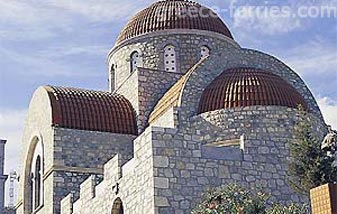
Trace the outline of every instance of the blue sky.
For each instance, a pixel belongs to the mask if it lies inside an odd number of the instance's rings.
[[[8,139],[7,150],[6,171],[19,168],[20,144],[25,115],[33,92],[38,86],[47,84],[105,90],[108,88],[107,79],[106,55],[112,46],[118,34],[129,18],[137,11],[155,1],[152,0],[85,0],[0,0],[0,99],[0,138]],[[320,7],[328,5],[337,8],[337,0],[323,1],[266,1],[240,0],[236,1],[224,0],[200,0],[199,2],[215,9],[228,9],[230,4],[243,7],[242,13],[237,12],[231,15],[223,11],[219,13],[230,29],[235,39],[241,46],[260,50],[278,57],[300,74],[317,98],[327,122],[337,128],[337,17],[298,18],[294,16],[288,17],[261,17],[246,14],[244,9],[250,6],[289,6],[295,11],[304,6],[311,7]]]

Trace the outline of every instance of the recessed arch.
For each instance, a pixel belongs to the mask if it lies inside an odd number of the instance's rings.
[[[123,204],[120,198],[119,198],[115,199],[115,200],[112,207],[111,214],[124,214],[124,209]]]
[[[37,133],[31,137],[29,142],[30,142],[26,156],[23,181],[24,185],[23,193],[25,196],[23,201],[24,205],[24,214],[29,214],[43,205],[43,190],[44,192],[43,185],[44,163],[44,149],[43,140],[40,134]]]
[[[117,64],[113,62],[110,66],[109,71],[109,86],[110,92],[113,92],[115,90],[116,86],[116,78],[117,68]]]
[[[40,155],[37,155],[37,156],[35,160],[33,159],[35,167],[32,169],[34,172],[33,184],[34,186],[33,193],[34,199],[33,197],[34,205],[34,209],[36,209],[41,205],[41,201],[42,191],[41,193],[42,187],[42,160]]]
[[[134,73],[132,72],[136,71],[137,67],[139,67],[141,63],[141,59],[140,54],[138,51],[133,51],[130,56],[130,73]]]

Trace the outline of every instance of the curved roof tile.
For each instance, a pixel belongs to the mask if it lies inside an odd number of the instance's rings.
[[[116,133],[137,135],[136,115],[134,110],[129,101],[125,98],[123,96],[106,92],[88,90],[72,88],[48,86],[44,86],[44,87],[48,94],[51,103],[52,111],[52,122],[54,126],[73,129],[96,131]]]
[[[195,2],[184,0],[168,0],[164,1],[159,1],[153,4],[149,7],[136,14],[127,24],[121,32],[117,40],[117,45],[128,39],[141,35],[162,30],[177,29],[192,29],[210,31],[218,33],[233,39],[233,38],[229,30],[222,20],[211,10]],[[193,12],[197,10],[197,13]],[[200,10],[202,14],[199,13]]]
[[[269,72],[254,68],[234,68],[225,71],[216,78],[204,91],[200,100],[198,113],[201,113],[221,109],[225,109],[258,105],[269,106],[275,105],[278,106],[285,106],[295,108],[300,104],[307,109],[307,105],[304,99],[296,89],[280,77]]]

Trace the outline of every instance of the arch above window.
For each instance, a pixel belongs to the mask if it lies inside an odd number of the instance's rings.
[[[29,182],[31,186],[29,195],[32,207],[32,211],[37,209],[41,206],[43,205],[43,183],[44,163],[43,165],[44,160],[43,149],[43,145],[40,139],[37,139],[37,142],[34,149],[32,161],[31,159],[31,165],[29,178],[32,182]]]
[[[209,56],[210,54],[210,48],[206,46],[201,46],[200,52],[201,58],[202,59]]]
[[[115,90],[116,86],[116,79],[117,65],[116,63],[112,63],[110,67],[109,78],[109,91],[112,92]]]
[[[164,49],[164,65],[165,71],[176,72],[177,72],[176,54],[175,47],[172,45],[166,45]]]
[[[140,55],[138,51],[135,51],[131,53],[130,58],[130,69],[131,73],[135,71],[137,68],[138,67],[139,67],[141,63],[141,59]]]

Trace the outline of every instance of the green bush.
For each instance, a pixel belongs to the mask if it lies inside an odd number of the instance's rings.
[[[313,126],[310,115],[300,106],[298,111],[299,119],[296,125],[294,133],[296,137],[295,141],[290,143],[290,152],[291,156],[288,162],[288,184],[297,192],[304,195],[309,195],[310,188],[311,189],[324,184],[337,182],[337,169],[332,166],[334,158],[326,156],[326,151],[321,150],[321,143],[324,139],[319,139],[316,132],[313,130]]]
[[[207,192],[203,195],[203,200],[196,207],[192,212],[192,214],[307,214],[308,212],[307,206],[301,206],[293,204],[289,206],[285,206],[278,204],[274,204],[268,207],[267,204],[269,197],[268,195],[260,191],[249,190],[234,184],[223,187],[212,189]]]

